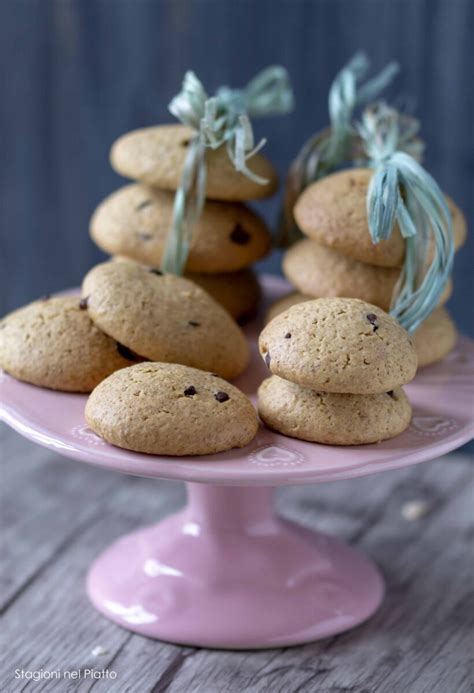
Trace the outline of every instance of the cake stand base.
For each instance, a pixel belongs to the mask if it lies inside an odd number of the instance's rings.
[[[122,537],[99,556],[90,569],[87,587],[91,600],[100,611],[121,626],[149,637],[181,644],[217,648],[248,649],[289,646],[335,635],[362,623],[376,611],[383,597],[383,581],[375,566],[363,556],[337,539],[302,528],[275,515],[272,506],[273,489],[266,487],[240,487],[188,483],[188,505],[180,512],[157,524]]]

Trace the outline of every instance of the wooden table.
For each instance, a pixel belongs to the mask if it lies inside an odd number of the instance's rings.
[[[316,692],[327,693],[461,693],[473,690],[474,678],[470,664],[474,607],[471,594],[474,520],[472,459],[465,455],[453,455],[404,470],[320,486],[282,488],[278,497],[279,511],[303,524],[338,534],[372,555],[386,576],[388,593],[381,609],[370,622],[349,633],[300,647],[252,652],[225,652],[181,647],[149,640],[117,627],[96,612],[89,603],[84,590],[84,577],[93,558],[114,538],[138,526],[160,519],[184,503],[182,484],[122,476],[68,460],[32,444],[1,425],[2,481],[1,519],[3,543],[1,600],[4,614],[0,647],[0,691],[75,691],[151,693],[240,693],[244,691],[276,693]],[[21,670],[43,677],[36,681],[22,677]]]

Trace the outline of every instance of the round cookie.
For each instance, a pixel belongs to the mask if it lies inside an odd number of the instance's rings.
[[[156,270],[149,270],[134,263],[109,262],[98,265],[87,274],[83,282],[82,293],[88,301],[88,311],[93,321],[106,333],[143,357],[152,360],[183,364],[214,372],[226,378],[232,378],[242,373],[248,363],[249,349],[244,335],[227,311],[215,302],[205,291],[189,280],[170,274],[162,275]]]
[[[451,214],[453,237],[454,249],[457,251],[463,246],[467,237],[467,225],[466,220],[462,211],[450,197],[446,195],[446,202]],[[429,262],[433,259],[435,246],[433,237],[431,239],[430,248],[428,254]]]
[[[283,272],[289,280],[301,293],[317,297],[349,297],[357,298],[379,306],[384,310],[389,310],[393,292],[400,273],[399,268],[391,268],[365,264],[332,249],[324,246],[310,239],[303,239],[294,244],[287,252],[283,259]]]
[[[306,388],[273,375],[261,384],[258,393],[258,408],[260,416],[267,426],[288,436],[304,440],[331,445],[356,445],[374,443],[394,437],[406,429],[411,419],[411,406],[402,388],[397,388],[386,393],[366,395],[340,394],[319,392]]]
[[[57,390],[77,392],[89,392],[102,380],[116,370],[126,367],[138,359],[136,355],[104,333],[91,321],[85,306],[78,297],[65,296],[38,300],[7,315],[0,323],[0,367],[16,378],[36,385]]]
[[[130,132],[120,137],[112,146],[110,158],[114,170],[125,176],[165,190],[175,191],[179,186],[189,143],[196,133],[190,128],[179,124],[170,124],[144,128]],[[217,149],[206,148],[207,177],[206,182],[206,198],[234,201],[258,199],[270,196],[276,191],[278,184],[277,175],[273,167],[265,157],[257,153],[247,161],[248,168],[257,175],[267,179],[268,183],[260,185],[236,170],[228,155],[226,146],[222,146]]]
[[[405,251],[405,244],[397,224],[389,239],[373,244],[369,233],[366,204],[367,190],[373,171],[365,168],[354,168],[332,174],[308,186],[298,199],[294,209],[294,216],[298,225],[306,235],[321,244],[364,263],[385,267],[400,267],[403,263]],[[461,211],[452,199],[446,196],[446,201],[452,214],[454,244],[456,248],[463,244],[466,234],[466,223]]]
[[[245,324],[256,316],[261,296],[261,289],[255,272],[250,269],[245,269],[238,272],[223,274],[187,274],[186,277],[202,288],[218,303],[226,309],[239,324]]]
[[[298,199],[294,209],[295,220],[305,234],[319,243],[365,263],[387,267],[401,267],[405,252],[405,244],[397,225],[389,239],[373,244],[369,233],[366,206],[367,189],[373,173],[372,169],[353,168],[329,175],[307,187]]]
[[[90,224],[90,234],[95,243],[106,253],[122,255],[148,265],[160,267],[172,219],[174,197],[172,193],[136,184],[125,186],[113,193],[100,204],[92,216]],[[186,268],[187,272],[202,273],[217,273],[237,271],[259,260],[269,252],[271,245],[271,236],[266,226],[259,216],[242,204],[217,202],[206,202],[203,212],[196,224]]]
[[[85,415],[88,425],[100,436],[110,443],[134,451],[160,455],[204,455],[244,446],[254,438],[258,428],[256,412],[248,399],[239,389],[213,374],[176,364],[146,362],[123,370],[106,379],[91,393],[86,406]]]
[[[188,273],[183,276],[195,283],[203,289],[218,303],[226,309],[239,324],[244,324],[256,316],[261,295],[261,288],[256,274],[252,269],[248,268],[236,272],[213,274],[198,274]],[[111,259],[115,262],[135,262],[123,256],[115,256]]]
[[[416,372],[417,363],[416,354],[408,333],[393,318],[377,307],[357,299],[341,298],[327,298],[308,301],[293,306],[273,319],[263,330],[259,339],[260,353],[271,373],[306,387],[325,392],[360,394],[375,394],[389,391],[412,380]]]
[[[456,327],[447,310],[443,308],[438,308],[429,316],[413,334],[413,341],[418,359],[418,368],[430,365],[443,359],[454,347],[458,337]]]
[[[294,291],[284,295],[271,304],[266,313],[264,323],[267,324],[278,315],[294,305],[313,299],[314,297],[304,295],[299,292]]]
[[[387,311],[390,309],[393,293],[401,271],[397,268],[381,267],[360,262],[322,245],[310,239],[301,239],[288,250],[283,259],[283,272],[291,283],[303,294],[315,297],[342,297],[357,298],[378,306]],[[439,304],[444,304],[450,297],[452,290],[452,284],[450,279]]]

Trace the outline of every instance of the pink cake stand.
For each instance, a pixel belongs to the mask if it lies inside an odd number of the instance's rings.
[[[244,449],[198,458],[167,458],[129,452],[106,444],[86,426],[83,414],[86,396],[49,391],[19,382],[3,373],[1,377],[1,418],[25,437],[74,459],[128,474],[186,481],[189,501],[184,510],[155,525],[141,529],[119,539],[95,560],[88,575],[87,590],[94,605],[109,618],[124,627],[150,637],[183,644],[223,648],[257,648],[293,645],[336,634],[358,625],[372,615],[383,599],[383,580],[371,561],[336,538],[310,531],[274,515],[272,508],[272,490],[279,485],[318,483],[360,476],[422,462],[449,452],[469,440],[474,434],[472,398],[474,379],[474,345],[464,338],[442,363],[422,371],[407,389],[414,408],[413,422],[404,434],[380,444],[356,447],[325,446],[294,440],[261,428],[255,440]],[[248,329],[253,351],[251,367],[237,384],[253,398],[259,383],[267,374],[255,348],[259,325],[254,323]],[[267,277],[264,281],[267,295],[273,299],[289,288],[282,279]]]

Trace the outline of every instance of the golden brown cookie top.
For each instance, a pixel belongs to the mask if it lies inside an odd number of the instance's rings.
[[[319,392],[296,384],[274,375],[262,382],[258,392],[258,408],[260,416],[267,426],[289,436],[304,440],[333,445],[356,445],[374,443],[391,438],[401,433],[409,424],[411,416],[411,405],[401,387],[385,393],[358,395]]]
[[[215,302],[205,291],[189,280],[169,274],[163,275],[155,270],[150,270],[133,263],[117,262],[99,264],[87,274],[83,282],[82,295],[88,299],[88,312],[92,319],[101,329],[136,353],[150,360],[179,363],[215,372],[223,377],[232,378],[242,373],[248,363],[249,349],[243,333],[224,308]]]
[[[191,128],[178,124],[170,124],[144,128],[130,132],[122,136],[113,144],[110,155],[112,167],[120,174],[162,189],[174,191],[179,187],[189,141],[195,134]],[[256,154],[248,160],[247,164],[249,169],[259,176],[269,180],[267,184],[260,185],[236,170],[228,155],[226,146],[213,150],[208,148],[206,152],[207,174],[206,197],[219,200],[240,201],[268,197],[276,191],[278,184],[277,174],[269,161],[262,155]]]
[[[385,310],[389,310],[393,293],[401,271],[397,268],[381,267],[360,262],[350,257],[316,242],[311,239],[302,239],[293,245],[286,253],[283,260],[283,269],[284,273],[291,283],[302,293],[316,297],[346,297],[359,298],[380,307]]]
[[[389,239],[374,244],[369,233],[366,205],[367,188],[374,171],[368,169],[354,168],[332,174],[314,183],[304,190],[298,199],[294,209],[294,214],[297,224],[306,235],[324,245],[365,263],[387,267],[398,267],[402,265],[405,251],[405,244],[397,225],[394,229]]]
[[[11,313],[0,322],[0,366],[16,378],[40,386],[63,391],[89,392],[102,380],[116,370],[130,365],[138,358],[121,344],[105,334],[93,323],[88,314],[86,302],[81,302],[80,297],[63,296],[41,299]]]
[[[386,392],[413,379],[417,365],[416,354],[409,335],[395,319],[376,306],[357,299],[343,298],[327,298],[308,301],[293,306],[273,319],[262,331],[259,341],[260,353],[271,373],[306,387],[325,392],[364,394]]]
[[[86,420],[92,429],[110,443],[124,448],[146,453],[168,455],[203,455],[243,446],[252,440],[258,429],[256,412],[248,399],[239,389],[215,375],[197,369],[175,364],[146,362],[123,370],[119,377],[108,377],[90,396],[86,406]]]
[[[90,233],[97,245],[107,253],[122,255],[151,266],[160,266],[171,225],[174,200],[173,193],[138,184],[132,184],[121,188],[106,198],[95,211],[90,222]],[[266,255],[271,248],[271,236],[263,220],[247,207],[238,203],[212,202],[207,201],[193,231],[193,238],[186,266],[187,272],[204,273],[234,272],[252,264]]]

